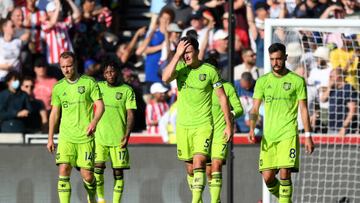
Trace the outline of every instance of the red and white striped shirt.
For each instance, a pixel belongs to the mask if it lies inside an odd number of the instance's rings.
[[[153,122],[159,122],[160,118],[169,110],[169,107],[167,103],[165,102],[161,102],[157,103],[153,101],[151,101],[148,105],[147,103],[145,114],[146,117],[147,133],[152,134],[159,134],[159,130],[158,125],[149,125]]]
[[[71,17],[67,17],[63,22],[57,22],[53,27],[49,28],[48,24],[49,22],[47,21],[42,24],[42,26],[44,33],[44,37],[46,45],[46,48],[47,60],[49,64],[54,64],[59,63],[59,57],[62,52],[67,51],[73,51],[73,49],[71,41],[69,36],[68,31],[71,27],[73,25],[72,22]]]
[[[22,11],[24,16],[24,20],[27,16],[30,16],[31,20],[31,26],[30,24],[31,33],[30,42],[34,43],[34,51],[37,53],[41,53],[43,50],[42,43],[42,39],[43,33],[41,29],[41,21],[45,19],[46,19],[46,15],[45,11],[39,10],[34,11],[36,12],[32,12],[25,7],[22,7]]]

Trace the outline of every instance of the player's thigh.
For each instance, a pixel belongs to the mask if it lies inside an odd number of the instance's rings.
[[[189,134],[189,129],[187,128],[182,127],[178,126],[176,130],[176,137],[177,151],[177,155],[179,160],[187,161],[191,161],[192,159],[193,146],[193,142]]]
[[[130,167],[130,159],[129,152],[127,148],[122,148],[119,146],[112,146],[114,147],[110,147],[110,157],[112,165],[112,168],[117,169],[129,169]]]
[[[77,154],[76,163],[77,167],[81,168],[82,169],[91,170],[94,168],[95,152],[95,143],[93,139],[92,141],[85,143],[77,144]]]
[[[76,144],[65,141],[60,141],[57,147],[56,158],[56,163],[57,165],[62,164],[66,164],[70,165],[74,167],[76,166],[76,154],[77,156],[76,148]]]
[[[95,164],[105,163],[108,159],[109,160],[110,155],[110,151],[109,146],[105,146],[97,143],[94,144],[96,144],[95,151]]]
[[[205,126],[194,129],[191,130],[190,134],[193,140],[194,150],[193,149],[193,154],[199,154],[210,157],[210,151],[212,142],[213,130],[212,126],[208,125],[210,126]]]
[[[293,136],[293,137],[280,141],[277,145],[277,150],[278,164],[278,168],[288,168],[295,172],[298,171],[299,167],[299,148],[300,150],[299,144],[299,140],[298,136]]]
[[[218,130],[215,130],[214,132],[211,147],[211,160],[217,159],[218,160],[226,160],[227,154],[228,144],[224,138],[224,134],[222,128]]]
[[[277,169],[277,160],[276,153],[277,155],[276,148],[276,143],[272,142],[268,142],[264,139],[262,139],[261,142],[260,147],[259,166],[259,170],[260,172],[270,170]]]

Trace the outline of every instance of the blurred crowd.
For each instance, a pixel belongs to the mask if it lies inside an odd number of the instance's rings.
[[[192,36],[198,39],[200,47],[199,59],[216,65],[219,69],[222,77],[226,79],[229,71],[234,71],[234,85],[246,113],[236,121],[236,132],[245,133],[249,131],[249,118],[248,113],[252,107],[252,96],[257,78],[264,74],[264,36],[264,22],[266,18],[307,18],[320,19],[333,18],[360,19],[360,0],[354,0],[234,0],[235,36],[235,67],[228,67],[229,3],[224,0],[159,0],[145,1],[149,6],[149,26],[138,28],[126,36],[118,24],[124,24],[126,9],[121,7],[126,4],[112,0],[0,0],[0,29],[0,112],[1,132],[25,132],[30,133],[47,132],[48,114],[51,107],[50,102],[52,87],[62,76],[58,64],[59,54],[65,51],[74,51],[78,58],[77,65],[80,72],[92,76],[98,80],[102,80],[101,65],[110,60],[120,64],[123,80],[134,88],[138,103],[135,131],[145,131],[151,134],[161,134],[166,142],[173,142],[176,128],[176,102],[177,90],[176,83],[162,84],[161,79],[162,71],[171,59],[179,39],[183,36]],[[292,34],[280,29],[274,31],[275,40],[286,44],[288,54],[287,67],[305,78],[308,85],[308,98],[312,126],[315,132],[340,134],[359,133],[359,125],[357,121],[359,100],[359,41],[360,37],[358,33],[334,33],[310,31],[300,31],[300,38],[288,39]],[[262,123],[260,118],[256,131],[261,135]],[[302,130],[301,120],[298,128]]]

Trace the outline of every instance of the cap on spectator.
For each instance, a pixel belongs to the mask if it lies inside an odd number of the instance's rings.
[[[264,20],[258,19],[260,18],[255,18],[255,24],[256,28],[264,30]]]
[[[228,32],[227,32],[222,29],[220,29],[216,31],[213,37],[213,39],[214,41],[219,40],[223,40],[227,38],[228,36]]]
[[[194,14],[193,12],[190,18],[192,21],[194,19],[199,20],[203,17],[202,16],[201,12],[195,12]]]
[[[321,46],[317,48],[313,54],[316,57],[318,57],[324,60],[329,60],[329,56],[330,50],[328,47]]]
[[[255,4],[255,11],[259,9],[269,10],[267,9],[269,9],[269,5],[265,2],[259,2]]]
[[[56,7],[56,6],[54,2],[55,1],[51,1],[47,3],[46,7],[46,11],[48,12],[55,11]]]
[[[152,84],[150,88],[150,92],[151,94],[158,93],[164,93],[168,91],[168,88],[167,88],[160,83],[158,82],[153,84]]]
[[[292,42],[288,44],[287,43],[286,49],[287,55],[290,57],[298,57],[302,55],[302,48],[300,43],[296,42]]]
[[[38,67],[45,68],[47,67],[47,63],[44,58],[37,58],[34,62],[34,67],[37,67],[40,68]]]
[[[167,28],[167,31],[170,32],[179,32],[177,33],[182,32],[182,29],[175,23],[170,23]]]
[[[92,59],[87,59],[84,63],[84,71],[86,71],[90,69],[91,67],[92,66],[97,63]]]

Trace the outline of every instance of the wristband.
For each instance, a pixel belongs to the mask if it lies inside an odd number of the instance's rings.
[[[311,137],[312,133],[310,132],[305,132],[305,138]]]

